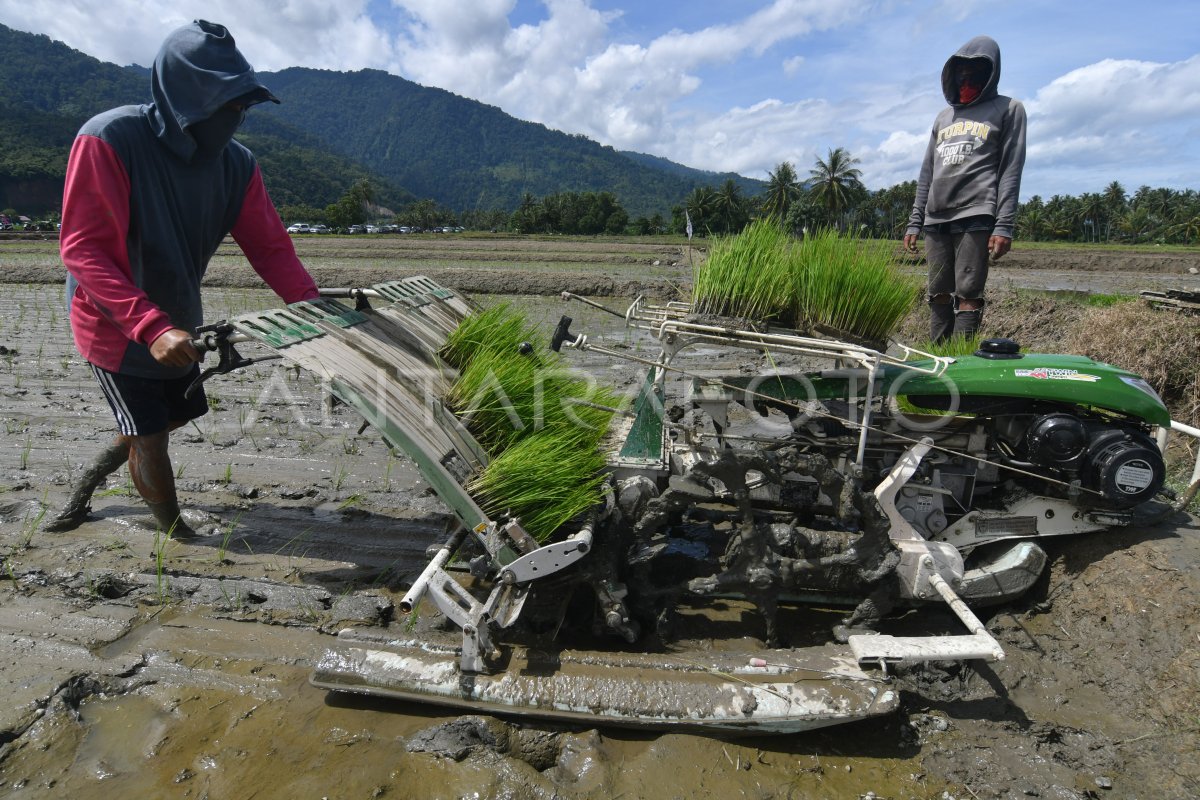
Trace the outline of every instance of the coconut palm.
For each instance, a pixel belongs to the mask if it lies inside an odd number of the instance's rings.
[[[1132,243],[1138,243],[1144,238],[1148,238],[1154,223],[1153,217],[1144,203],[1143,205],[1131,206],[1129,211],[1122,215],[1117,223],[1119,229],[1131,239]]]
[[[1047,222],[1044,207],[1036,195],[1019,210],[1017,217],[1017,229],[1021,237],[1028,240],[1039,240],[1044,237],[1047,227]]]
[[[1099,240],[1101,226],[1106,215],[1106,209],[1103,194],[1092,192],[1081,195],[1080,202],[1081,226],[1085,238],[1094,242]]]
[[[694,189],[685,200],[685,207],[691,218],[694,230],[698,232],[702,231],[711,232],[713,220],[717,212],[717,194],[711,187],[703,186]]]
[[[727,179],[722,186],[715,194],[715,210],[724,223],[724,230],[729,233],[735,233],[741,229],[747,221],[746,200],[742,193],[741,187],[732,179]]]
[[[785,219],[793,203],[801,197],[803,191],[798,181],[794,166],[786,161],[779,164],[769,176],[763,207],[765,215],[781,220]]]
[[[839,220],[843,211],[850,206],[855,196],[866,190],[861,181],[861,171],[852,165],[861,162],[842,147],[829,150],[826,160],[818,157],[815,168],[810,171],[813,182],[812,192],[815,198],[825,206],[831,222]]]
[[[1190,244],[1193,240],[1200,241],[1200,212],[1197,212],[1173,225],[1168,229],[1172,234],[1180,237],[1184,244]]]

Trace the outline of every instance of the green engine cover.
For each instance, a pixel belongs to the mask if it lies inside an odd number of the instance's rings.
[[[1007,359],[992,359],[972,355],[958,357],[939,375],[931,375],[917,370],[933,368],[933,361],[912,361],[912,369],[888,364],[882,367],[875,391],[883,395],[941,397],[949,399],[951,409],[955,395],[964,399],[996,397],[1044,401],[1106,410],[1140,419],[1152,425],[1170,426],[1170,414],[1156,393],[1143,379],[1125,370],[1081,356],[1030,353]],[[844,398],[865,393],[866,382],[859,371],[852,375],[843,370],[827,370],[803,374],[748,378],[741,376],[722,378],[724,385],[749,389],[753,394],[774,397],[790,402]]]
[[[956,391],[962,397],[1005,397],[1047,401],[1102,409],[1139,418],[1153,425],[1170,426],[1170,414],[1156,392],[1139,376],[1116,367],[1081,356],[1029,353],[1013,359],[991,359],[972,355],[959,357],[938,377],[913,373],[902,368],[892,368],[888,388],[904,395],[947,395]],[[931,361],[913,362],[915,366],[931,366]],[[907,378],[894,374],[908,372]]]

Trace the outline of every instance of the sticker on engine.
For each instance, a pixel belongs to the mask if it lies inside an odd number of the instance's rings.
[[[1153,480],[1154,472],[1148,463],[1140,459],[1136,459],[1125,464],[1118,468],[1115,475],[1115,483],[1118,489],[1128,494],[1137,494],[1150,486]]]
[[[1026,377],[1044,380],[1064,380],[1086,382],[1095,382],[1100,380],[1100,376],[1080,372],[1072,369],[1054,368],[1036,368],[1032,369],[1018,369],[1014,370],[1015,377]]]

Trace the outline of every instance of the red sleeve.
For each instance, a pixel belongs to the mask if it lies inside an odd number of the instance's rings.
[[[313,299],[319,296],[318,286],[297,257],[291,238],[287,233],[267,193],[260,170],[256,165],[254,174],[248,185],[239,217],[231,232],[254,269],[275,292],[287,303]]]
[[[95,136],[81,135],[74,142],[68,164],[65,182],[60,249],[62,261],[96,310],[115,325],[128,339],[147,345],[173,326],[167,314],[155,305],[132,280],[126,240],[130,218],[129,204],[130,182],[124,166],[111,146]]]

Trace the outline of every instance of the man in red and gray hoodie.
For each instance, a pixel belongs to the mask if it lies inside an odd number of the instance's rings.
[[[904,238],[905,248],[916,254],[918,234],[924,231],[929,272],[928,297],[931,314],[931,338],[936,344],[954,335],[966,337],[977,333],[985,304],[983,295],[990,259],[998,259],[1010,250],[1026,151],[1026,112],[1020,101],[998,94],[1001,66],[998,43],[984,35],[970,40],[945,62],[941,75],[942,90],[949,106],[936,117],[918,179],[915,203]]]
[[[184,391],[198,374],[201,355],[190,342],[203,319],[200,285],[209,261],[226,235],[232,235],[258,274],[287,303],[316,298],[319,290],[301,262],[267,194],[257,162],[250,151],[232,138],[249,107],[265,101],[279,102],[259,80],[224,26],[200,20],[173,31],[161,46],[152,68],[150,104],[115,108],[86,122],[74,142],[67,169],[61,232],[61,257],[68,271],[67,293],[75,345],[90,365],[118,422],[119,435],[83,473],[64,508],[45,526],[50,530],[70,530],[87,518],[91,496],[107,476],[127,461],[132,479],[161,529],[177,536],[195,535],[180,513],[168,451],[169,432],[208,411],[202,389],[185,398]]]

